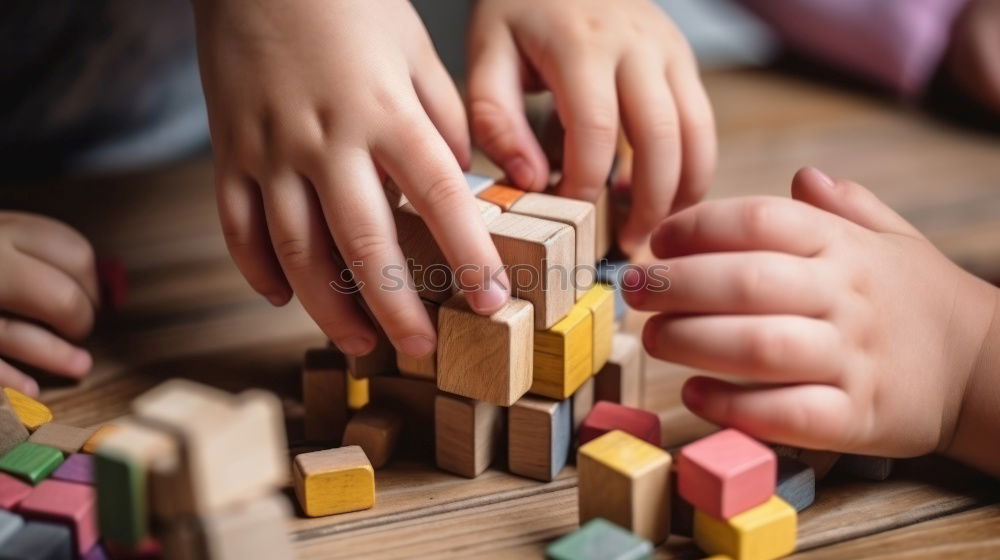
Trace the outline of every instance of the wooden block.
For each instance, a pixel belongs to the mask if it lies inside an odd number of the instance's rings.
[[[815,499],[815,476],[811,467],[801,461],[785,457],[779,457],[776,487],[775,493],[798,512],[802,511],[811,505]]]
[[[593,321],[590,312],[583,306],[575,305],[566,317],[548,329],[534,332],[533,368],[533,381],[529,393],[561,400],[569,397],[591,376],[592,361]]]
[[[20,530],[0,545],[0,559],[5,560],[72,560],[75,556],[72,539],[69,529],[62,525],[44,522],[31,521],[24,524]]]
[[[595,211],[595,257],[598,261],[606,256],[614,244],[614,230],[611,207],[611,196],[610,189],[606,188],[602,188],[599,193],[598,198],[594,201]]]
[[[61,465],[51,474],[52,479],[88,485],[94,485],[94,457],[88,454],[74,453],[65,459]]]
[[[590,202],[551,195],[533,192],[524,194],[511,206],[510,212],[565,224],[574,229],[575,238],[574,264],[575,262],[574,279],[576,299],[581,298],[593,285],[595,277],[595,226],[595,206]]]
[[[382,467],[389,461],[396,447],[403,424],[403,416],[395,409],[369,404],[354,415],[348,423],[344,433],[343,446],[360,446],[375,470]]]
[[[339,445],[346,424],[348,411],[346,361],[340,352],[330,347],[307,350],[302,374],[304,414],[304,433],[306,440],[317,442],[328,442]]]
[[[4,392],[10,405],[24,426],[31,432],[35,431],[39,427],[44,424],[51,421],[53,417],[51,412],[44,404],[9,387],[5,387]]]
[[[553,480],[566,464],[570,447],[572,427],[571,400],[556,401],[537,397],[525,396],[512,405],[508,412],[508,466],[511,473],[544,481]]]
[[[203,516],[183,519],[171,525],[167,530],[164,545],[165,556],[170,559],[189,558],[220,560],[242,560],[252,558],[275,560],[290,560],[295,557],[288,536],[287,520],[291,515],[285,498],[275,494],[268,496]]]
[[[577,530],[549,545],[545,555],[551,560],[643,560],[652,558],[653,546],[648,540],[640,538],[619,526],[600,518],[596,518],[583,525]]]
[[[611,355],[615,327],[614,304],[614,288],[606,284],[596,284],[579,300],[578,305],[587,309],[591,315],[593,325],[592,360],[591,375],[597,374],[605,366]]]
[[[0,547],[7,540],[19,531],[24,525],[24,521],[22,517],[9,511],[0,510]]]
[[[710,554],[724,554],[736,560],[770,560],[791,554],[795,550],[797,526],[797,517],[794,509],[778,497],[772,496],[765,502],[733,517],[726,521],[720,520],[696,508],[694,523],[694,539],[699,548]]]
[[[314,517],[367,509],[374,505],[375,498],[374,471],[368,459],[359,446],[349,446],[334,449],[319,451],[297,455],[294,460],[293,472],[295,493],[302,508],[307,516]]]
[[[591,412],[583,422],[578,433],[579,445],[583,445],[592,440],[614,430],[620,430],[658,447],[661,439],[660,421],[657,415],[644,410],[632,408],[606,401],[598,401]]]
[[[499,206],[504,211],[509,211],[512,205],[525,194],[525,191],[512,187],[500,185],[494,185],[478,193],[478,198]]]
[[[7,392],[0,392],[0,456],[5,454],[19,444],[27,440],[29,436],[28,430],[21,421],[7,397]]]
[[[396,375],[387,375],[372,378],[370,384],[371,402],[385,408],[392,408],[402,413],[406,417],[405,430],[412,432],[408,435],[412,438],[414,431],[430,432],[433,428],[434,422],[434,401],[438,391],[435,383],[428,380],[418,379]]]
[[[579,387],[572,397],[572,412],[574,433],[578,433],[579,428],[583,421],[593,408],[594,402],[594,379],[591,377]]]
[[[472,194],[476,195],[487,189],[495,183],[495,181],[492,177],[465,172],[464,176]]]
[[[369,389],[369,378],[356,378],[347,374],[346,379],[347,402],[348,409],[354,411],[359,410],[368,404],[370,396]]]
[[[574,303],[573,272],[575,264],[575,234],[573,228],[560,223],[512,213],[504,213],[489,223],[488,227],[502,261],[506,265],[513,295],[534,305],[534,328],[538,330],[548,329],[570,312]]]
[[[94,473],[98,497],[98,522],[100,533],[104,538],[126,547],[137,547],[149,536],[150,506],[154,493],[167,488],[172,477],[166,474],[176,469],[178,454],[177,444],[172,437],[155,429],[129,422],[121,422],[116,430],[105,438],[95,454]]]
[[[772,445],[771,449],[779,456],[796,459],[808,465],[813,469],[816,481],[824,479],[838,462],[843,455],[837,452],[799,448],[790,446],[778,445]]]
[[[39,427],[29,438],[28,441],[55,448],[67,455],[73,454],[80,450],[85,443],[93,435],[94,429],[80,428],[54,422],[49,422]]]
[[[679,454],[677,471],[680,495],[697,509],[717,518],[727,519],[766,502],[774,492],[777,473],[777,462],[775,454],[765,446],[736,430],[726,429],[685,446]]]
[[[595,399],[614,402],[627,406],[638,408],[642,406],[642,402],[644,363],[644,353],[640,341],[635,335],[624,333],[613,334],[611,354],[608,361],[595,378]]]
[[[438,341],[438,368],[437,387],[444,391],[509,407],[532,386],[532,350],[534,339],[532,304],[514,298],[504,307],[490,316],[481,316],[472,311],[462,295],[457,295],[442,305],[439,316]]]
[[[496,455],[502,438],[503,416],[500,407],[493,404],[444,393],[436,395],[435,406],[435,454],[437,466],[446,471],[470,478],[475,478],[489,467]]]
[[[890,458],[872,456],[845,454],[836,462],[836,470],[867,480],[880,481],[886,480],[891,474],[893,466],[894,460]]]
[[[596,518],[602,518],[627,528],[638,536],[658,544],[666,539],[669,532],[671,455],[664,450],[616,429],[580,447],[577,456],[577,466],[579,481],[579,512],[581,524]]]
[[[424,357],[415,358],[402,353],[397,353],[396,358],[396,365],[400,374],[405,376],[434,381],[437,375],[437,352],[432,352]],[[433,302],[423,300],[422,302],[433,325],[436,332],[438,325],[439,305]]]
[[[348,374],[357,378],[366,378],[395,371],[396,354],[395,349],[386,334],[378,327],[374,350],[363,356],[346,356]]]
[[[103,441],[118,429],[117,424],[105,424],[96,428],[92,434],[81,448],[81,452],[95,454],[97,449]]]
[[[97,543],[98,537],[96,514],[96,491],[92,486],[57,480],[45,480],[40,483],[27,498],[22,501],[18,510],[25,518],[62,524],[70,529],[78,553],[83,555]]]
[[[32,490],[32,486],[13,476],[4,473],[0,473],[0,508],[10,510],[14,509]]]
[[[54,448],[30,442],[23,442],[11,450],[0,459],[0,470],[17,477],[34,485],[48,476],[63,462],[63,456],[61,452]]]

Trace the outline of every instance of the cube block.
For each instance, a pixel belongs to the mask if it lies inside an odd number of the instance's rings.
[[[32,484],[36,484],[51,474],[63,461],[63,456],[61,452],[54,448],[29,442],[23,442],[11,450],[0,459],[0,470],[15,476]]]
[[[9,511],[0,510],[0,547],[7,540],[19,531],[24,526],[24,521],[22,517]]]
[[[0,473],[0,508],[10,510],[14,509],[32,490],[32,486],[28,484],[20,479],[5,473]]]
[[[78,452],[87,441],[94,433],[94,429],[82,428],[53,422],[49,422],[35,429],[28,441],[55,448],[67,455]]]
[[[603,519],[597,518],[588,522],[575,531],[551,544],[546,550],[546,556],[551,560],[644,560],[652,558],[653,546],[649,541],[636,536],[621,527]]]
[[[629,407],[606,401],[598,401],[581,425],[578,434],[578,442],[582,445],[612,430],[621,430],[658,447],[661,439],[661,429],[659,417],[655,414],[647,411]]]
[[[533,359],[533,381],[529,393],[556,399],[565,399],[572,395],[591,375],[593,332],[593,323],[592,316],[586,308],[576,304],[568,315],[549,329],[535,332]]]
[[[90,485],[94,484],[94,459],[93,455],[78,453],[74,453],[65,459],[61,465],[51,474],[52,479],[81,484]]]
[[[302,454],[295,456],[293,470],[295,493],[305,514],[311,517],[323,516],[371,508],[375,501],[374,470],[359,445],[339,448]]]
[[[803,510],[810,506],[815,500],[815,476],[811,467],[797,460],[785,457],[779,457],[776,490],[776,494],[789,504],[798,512]]]
[[[478,401],[459,396],[443,393],[436,396],[435,405],[435,456],[437,466],[446,471],[470,478],[476,477],[489,467],[497,453],[502,434],[503,415],[500,407],[483,401]]]
[[[71,560],[76,557],[70,530],[62,525],[45,522],[31,521],[25,523],[21,529],[0,545],[0,557],[4,560]]]
[[[19,512],[26,518],[62,524],[69,528],[73,536],[77,552],[82,555],[88,551],[97,543],[98,537],[96,513],[96,490],[91,486],[56,480],[45,480],[38,485],[30,495],[21,502]]]
[[[9,387],[5,387],[3,390],[10,405],[22,423],[29,431],[33,431],[42,425],[51,421],[53,417],[49,408],[40,402],[17,391]]]
[[[553,480],[566,464],[571,441],[572,423],[571,400],[558,401],[537,397],[525,396],[508,409],[508,467],[512,473],[545,481]]]
[[[777,471],[777,458],[770,449],[742,433],[732,429],[727,429],[697,441],[684,447],[679,454],[677,471],[680,495],[697,509],[717,518],[726,519],[765,502],[774,494]]]
[[[720,520],[699,510],[695,511],[694,526],[694,538],[698,547],[708,554],[724,554],[736,560],[769,560],[779,558],[793,552],[796,544],[797,518],[794,508],[774,495],[765,502],[727,520]]]
[[[118,429],[118,425],[114,424],[105,424],[96,428],[81,448],[81,451],[85,453],[94,454],[102,442]]]
[[[396,447],[403,425],[404,417],[394,409],[373,404],[369,404],[355,414],[348,423],[343,435],[343,446],[359,446],[368,458],[373,468],[377,469],[382,467],[389,461]]]
[[[595,399],[613,402],[636,408],[642,407],[641,396],[643,391],[644,353],[638,337],[628,333],[615,333],[612,338],[612,347],[609,359],[595,377]]]
[[[615,324],[614,307],[615,303],[614,296],[614,288],[606,284],[596,284],[583,295],[578,304],[588,310],[592,319],[593,331],[591,375],[596,374],[605,366],[611,355]]]
[[[517,188],[501,185],[494,185],[485,189],[478,194],[479,198],[498,206],[504,211],[509,211],[512,205],[525,194],[525,191]]]

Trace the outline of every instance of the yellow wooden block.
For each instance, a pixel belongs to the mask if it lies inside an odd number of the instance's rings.
[[[295,457],[293,472],[295,493],[302,508],[306,515],[314,517],[361,510],[373,507],[375,498],[374,470],[359,445],[338,448],[301,454]]]
[[[717,519],[699,510],[695,510],[694,523],[694,538],[699,548],[710,554],[724,554],[736,560],[768,560],[782,557],[794,552],[796,541],[797,517],[794,508],[777,496],[773,496],[769,501],[731,518],[727,521]]]
[[[32,432],[42,425],[52,420],[53,416],[49,408],[40,402],[17,391],[7,386],[4,390],[11,406],[21,422],[28,430]]]
[[[530,393],[560,400],[567,398],[575,392],[592,374],[593,319],[588,309],[580,305],[575,305],[566,317],[547,330],[535,332],[533,360],[534,375]]]
[[[356,378],[351,375],[346,375],[347,393],[347,398],[348,408],[352,410],[359,410],[369,403],[369,378]]]
[[[118,430],[120,429],[120,426],[116,424],[105,424],[97,427],[81,448],[82,452],[91,454],[95,453],[101,443]]]
[[[605,284],[596,284],[579,300],[578,305],[584,307],[590,312],[593,322],[592,364],[591,373],[596,375],[607,362],[611,354],[614,331],[614,288]]]

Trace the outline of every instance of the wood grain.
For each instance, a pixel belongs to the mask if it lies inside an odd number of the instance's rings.
[[[365,453],[374,469],[380,469],[388,463],[394,452],[403,427],[404,417],[400,412],[392,408],[369,404],[354,414],[348,423],[343,435],[343,446],[359,446]]]
[[[54,422],[49,422],[41,426],[29,437],[28,441],[55,448],[67,455],[78,452],[96,430],[87,428],[82,428]]]
[[[489,467],[498,453],[502,439],[503,415],[501,408],[493,404],[444,393],[436,396],[435,405],[435,464],[443,470],[470,478],[475,478]]]
[[[624,333],[615,333],[612,338],[611,353],[606,363],[595,377],[595,400],[599,401],[604,400],[636,408],[644,406],[642,401],[644,376],[644,361],[645,355],[638,337],[632,334]]]
[[[594,340],[593,327],[593,316],[587,308],[581,305],[574,305],[570,312],[564,318],[548,329],[536,331],[534,335],[533,364],[533,380],[529,393],[560,400],[570,397],[592,374],[593,351],[592,346]]]
[[[329,348],[316,348],[306,352],[302,373],[302,389],[304,413],[304,435],[307,440],[319,442],[326,442],[335,445],[340,443],[347,421],[348,407],[346,361],[337,350]]]
[[[572,431],[571,400],[558,401],[539,397],[524,396],[508,409],[508,469],[513,473],[543,481],[550,481],[556,478],[566,463],[568,456]]]

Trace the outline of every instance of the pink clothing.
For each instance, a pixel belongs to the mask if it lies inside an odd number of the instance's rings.
[[[791,47],[859,74],[905,95],[915,95],[923,90],[933,75],[948,46],[952,24],[968,0],[740,0],[771,25]]]

